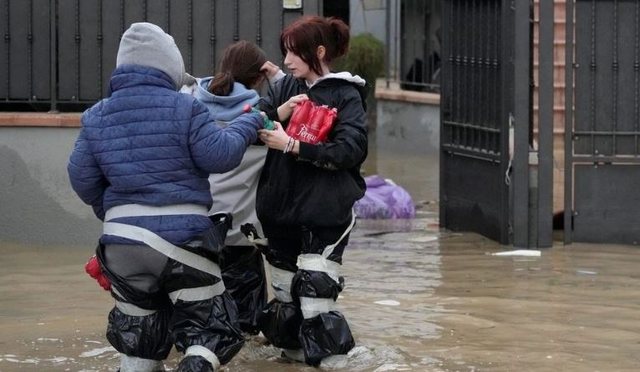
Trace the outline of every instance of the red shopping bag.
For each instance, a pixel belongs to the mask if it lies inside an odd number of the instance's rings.
[[[337,117],[337,110],[324,105],[317,105],[309,99],[299,104],[295,107],[288,125],[286,129],[286,133],[293,138],[305,142],[313,144],[325,142],[332,128]]]
[[[90,276],[96,280],[101,287],[105,290],[110,290],[111,285],[109,280],[103,273],[99,262],[96,256],[94,254],[85,265],[85,270]]]

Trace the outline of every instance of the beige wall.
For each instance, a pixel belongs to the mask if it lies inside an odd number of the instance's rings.
[[[565,70],[566,18],[565,14],[566,0],[554,0],[554,86],[554,165],[553,179],[554,185],[554,196],[553,209],[555,213],[564,209],[564,155],[565,95]],[[539,0],[534,0],[535,7],[534,24],[534,80],[535,84],[534,89],[534,109],[533,114],[534,134],[537,143],[538,109],[538,88],[539,84],[538,75],[538,50]]]
[[[89,251],[94,248],[100,233],[101,225],[89,206],[83,204],[70,187],[66,170],[67,162],[79,130],[79,114],[40,114],[0,113],[0,190],[0,243],[30,243],[50,246],[71,245],[80,245]]]

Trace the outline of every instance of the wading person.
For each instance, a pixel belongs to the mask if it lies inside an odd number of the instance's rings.
[[[229,171],[239,164],[247,147],[257,139],[257,131],[264,122],[258,113],[239,116],[223,129],[217,126],[204,105],[189,95],[178,93],[185,75],[183,59],[172,37],[153,23],[134,23],[124,33],[120,42],[115,69],[110,80],[111,96],[100,101],[83,114],[81,130],[68,164],[68,171],[72,187],[81,199],[92,207],[97,217],[104,221],[104,229],[96,254],[104,272],[110,281],[115,304],[108,317],[107,339],[121,354],[120,371],[163,371],[163,362],[173,345],[185,354],[176,371],[214,371],[227,362],[240,350],[244,341],[238,327],[236,306],[224,287],[218,265],[207,258],[215,247],[203,243],[203,236],[219,231],[207,214],[212,203],[208,179],[209,174]]]
[[[269,148],[257,193],[257,213],[268,242],[266,257],[269,264],[275,297],[268,305],[261,319],[261,329],[266,338],[276,346],[284,349],[284,356],[302,360],[311,365],[318,365],[326,357],[347,353],[355,344],[346,319],[335,308],[335,302],[344,285],[342,278],[339,274],[343,253],[355,220],[352,208],[355,202],[365,194],[365,183],[359,172],[367,154],[367,126],[365,116],[365,80],[346,72],[334,73],[330,70],[331,62],[346,53],[349,41],[349,27],[339,19],[315,17],[300,18],[282,31],[280,41],[284,62],[290,73],[276,83],[273,91],[258,105],[271,119],[283,122],[274,131],[260,130],[260,138]],[[324,105],[328,117],[338,112],[325,140],[305,132],[308,122],[296,122],[297,130],[288,128],[307,99],[314,103],[313,111]]]
[[[211,213],[227,212],[232,214],[233,228],[228,232],[225,244],[219,261],[226,289],[234,299],[238,308],[240,329],[249,334],[258,334],[258,318],[267,302],[267,292],[264,265],[261,252],[241,233],[240,226],[250,222],[261,237],[262,231],[255,212],[255,198],[258,181],[267,152],[266,146],[253,145],[247,149],[239,166],[226,173],[210,175],[211,191],[213,202]],[[256,45],[247,41],[238,41],[225,48],[217,70],[214,76],[196,79],[195,83],[182,88],[182,92],[190,94],[205,104],[218,123],[224,126],[243,113],[246,105],[255,106],[260,98],[257,91],[267,78],[276,78],[284,75],[277,66],[268,61],[264,52]]]

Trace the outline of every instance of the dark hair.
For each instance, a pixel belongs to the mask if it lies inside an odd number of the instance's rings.
[[[242,40],[229,45],[224,51],[219,64],[218,70],[209,84],[208,91],[215,95],[224,96],[228,96],[233,89],[234,81],[244,85],[248,88],[253,88],[265,75],[260,71],[263,65],[267,60],[266,55],[263,50],[253,43]]]
[[[322,75],[321,61],[318,58],[316,53],[318,46],[325,46],[326,52],[323,61],[329,65],[335,59],[344,55],[348,50],[350,33],[349,28],[342,20],[334,17],[325,18],[317,16],[304,16],[294,22],[288,26],[282,31],[280,39],[280,47],[283,55],[286,55],[287,49],[300,57],[316,74]]]

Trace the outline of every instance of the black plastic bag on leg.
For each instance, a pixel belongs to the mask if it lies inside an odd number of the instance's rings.
[[[258,321],[267,302],[267,291],[264,264],[261,253],[254,246],[227,246],[222,251],[220,258],[220,266],[224,283],[227,290],[234,300],[238,308],[238,320],[241,330],[250,334],[256,334],[259,332],[258,325]]]
[[[300,325],[302,321],[302,314],[299,308],[291,302],[285,303],[273,298],[269,303],[263,312],[259,322],[260,329],[267,340],[276,347],[287,349],[299,349],[301,345],[298,337],[299,333]]]
[[[300,330],[300,339],[305,356],[306,363],[313,366],[318,366],[323,358],[331,355],[346,354],[356,345],[347,322],[343,315],[337,311],[332,311],[327,313],[322,313],[312,318],[303,320]]]
[[[201,345],[213,351],[222,365],[228,363],[241,349],[245,341],[237,324],[237,310],[233,299],[226,292],[221,295],[202,301],[187,301],[178,300],[174,307],[174,314],[172,320],[172,332],[176,349],[181,352],[185,352],[191,345]]]
[[[232,227],[232,215],[229,213],[219,213],[209,216],[209,219],[213,222],[213,227],[204,232],[202,239],[202,246],[206,257],[217,263],[219,263],[220,256],[225,244],[226,237],[228,232]]]
[[[176,372],[215,372],[214,368],[209,361],[204,358],[200,356],[191,356],[182,359],[177,367]]]

